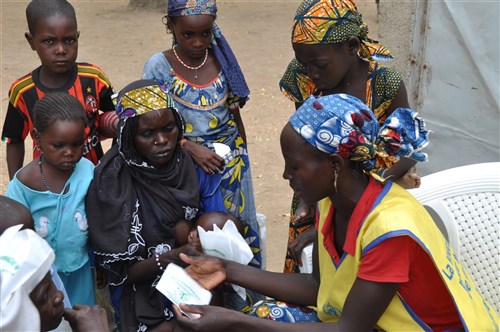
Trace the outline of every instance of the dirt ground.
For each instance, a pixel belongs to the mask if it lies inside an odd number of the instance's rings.
[[[238,59],[251,90],[251,98],[242,112],[248,139],[257,211],[267,216],[267,270],[281,271],[286,247],[290,203],[292,192],[287,182],[282,179],[283,163],[279,143],[279,133],[295,107],[279,91],[278,82],[293,54],[290,42],[290,28],[294,13],[300,1],[296,0],[219,0],[217,21]],[[116,92],[132,81],[140,78],[144,62],[154,53],[168,48],[171,44],[171,37],[165,33],[165,28],[161,21],[164,12],[150,9],[132,10],[126,0],[90,0],[80,1],[72,0],[76,10],[80,34],[78,60],[98,64],[110,78]],[[0,129],[3,124],[8,103],[8,89],[14,80],[40,65],[36,54],[30,48],[24,37],[27,28],[25,11],[28,1],[0,0],[1,58],[1,94]],[[373,37],[377,36],[375,0],[357,1]],[[0,192],[4,194],[8,180],[4,145],[0,149]],[[26,143],[26,164],[31,154],[31,140]]]

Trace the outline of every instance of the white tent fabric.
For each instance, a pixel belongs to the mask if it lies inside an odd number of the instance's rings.
[[[410,102],[427,122],[427,127],[433,132],[430,137],[431,143],[427,149],[430,158],[429,162],[418,166],[419,172],[423,175],[458,166],[482,162],[500,161],[500,125],[499,56],[499,23],[500,1],[459,1],[441,0],[439,1],[422,1],[417,3],[412,56],[417,62],[410,75],[409,96],[414,99]]]

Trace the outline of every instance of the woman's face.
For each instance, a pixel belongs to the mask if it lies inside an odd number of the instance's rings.
[[[331,166],[328,155],[314,148],[301,137],[288,123],[282,131],[280,139],[282,152],[285,162],[285,168],[283,174],[283,178],[289,181],[289,185],[294,191],[295,195],[308,204],[312,204],[332,194],[333,190],[333,169]]]
[[[343,82],[352,64],[353,57],[349,54],[347,43],[340,43],[338,44],[319,45],[299,44],[292,44],[295,54],[296,59],[305,66],[308,75],[316,86],[317,90],[332,90],[349,82]]]
[[[136,150],[141,153],[148,163],[157,168],[161,168],[167,165],[171,158],[176,147],[179,135],[179,129],[176,123],[175,118],[171,109],[161,109],[159,110],[146,113],[138,117],[137,131],[134,137],[134,145]]]

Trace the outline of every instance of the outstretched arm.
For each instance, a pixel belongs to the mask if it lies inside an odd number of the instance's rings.
[[[193,257],[180,254],[181,259],[190,265],[185,269],[192,277],[210,291],[225,281],[239,285],[257,292],[283,301],[306,306],[316,304],[316,298],[319,284],[316,278],[311,274],[287,274],[270,272],[234,262],[220,259],[212,256],[204,255]]]
[[[202,315],[197,319],[190,319],[181,314],[178,308],[174,306],[177,317],[177,325],[181,327],[173,331],[201,331],[206,332],[224,331],[241,332],[257,330],[262,332],[301,331],[372,331],[397,291],[399,284],[393,283],[379,283],[367,281],[357,278],[346,300],[340,319],[334,323],[304,323],[296,324],[279,322],[246,315],[239,312],[218,307],[210,306],[181,305],[182,310]]]
[[[171,262],[182,266],[183,264],[179,257],[179,253],[186,253],[192,255],[196,255],[200,253],[190,244],[186,244],[159,255],[157,261],[156,255],[130,265],[128,269],[128,276],[126,280],[127,283],[133,283],[140,282],[151,279],[162,273]]]

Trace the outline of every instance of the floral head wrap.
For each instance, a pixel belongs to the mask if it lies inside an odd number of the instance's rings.
[[[303,0],[296,12],[292,28],[292,43],[313,45],[318,44],[322,45],[345,42],[352,36],[358,37],[360,41],[358,56],[362,59],[367,61],[392,59],[392,55],[383,45],[368,37],[368,27],[362,19],[361,13],[358,12],[353,0]],[[306,67],[295,58],[293,58],[282,77],[279,84],[282,91],[286,96],[296,102],[301,102],[316,91],[316,86],[308,75]]]
[[[296,13],[292,29],[292,43],[305,44],[327,44],[340,43],[348,40],[350,37],[355,36],[359,38],[361,42],[359,51],[359,55],[362,59],[369,60],[373,58],[377,60],[392,58],[391,53],[382,45],[368,37],[368,27],[362,19],[362,15],[358,11],[353,1],[349,0],[304,0],[299,7]]]
[[[213,38],[211,44],[212,49],[221,67],[223,72],[227,79],[231,90],[233,94],[239,97],[244,101],[246,101],[250,92],[238,62],[228,43],[217,24],[213,22]],[[217,11],[216,0],[168,0],[167,9],[168,16],[173,17],[193,15],[201,15],[203,14],[216,16]]]
[[[413,110],[400,108],[390,115],[382,126],[379,125],[372,111],[360,100],[352,96],[344,94],[336,94],[322,97],[311,96],[304,103],[290,118],[290,124],[307,142],[317,149],[328,154],[339,154],[342,158],[354,161],[362,162],[364,170],[370,173],[380,173],[399,161],[399,157],[402,156],[419,161],[427,161],[427,155],[421,151],[428,143],[428,132],[425,128],[424,122]]]

